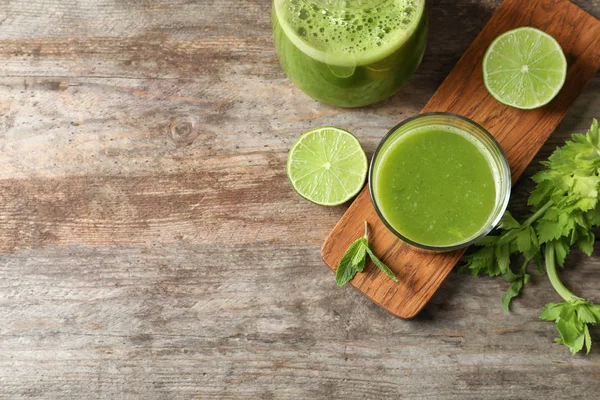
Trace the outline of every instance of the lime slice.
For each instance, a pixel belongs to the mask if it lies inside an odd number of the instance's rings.
[[[558,94],[565,82],[567,71],[567,60],[558,42],[548,34],[537,29],[529,27],[521,27],[503,34],[496,38],[487,51],[483,63],[483,74],[485,86],[491,95],[501,103],[521,109],[534,109],[547,104]]]
[[[322,127],[307,132],[301,135],[292,147],[288,155],[287,174],[293,188],[304,198],[318,205],[333,206],[342,204],[354,197],[364,185],[368,169],[366,156],[359,142],[354,135],[344,130],[333,127]]]

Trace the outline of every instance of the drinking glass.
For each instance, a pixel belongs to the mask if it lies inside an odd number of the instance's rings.
[[[500,221],[508,205],[511,189],[511,173],[508,161],[501,147],[491,134],[484,128],[470,119],[456,114],[441,112],[434,112],[415,116],[402,122],[390,130],[380,143],[371,161],[369,176],[369,186],[372,202],[378,215],[387,228],[401,240],[418,249],[430,252],[446,252],[470,246],[485,237]],[[486,223],[472,236],[460,242],[444,246],[434,246],[415,242],[401,233],[400,228],[390,223],[386,217],[386,211],[378,200],[379,196],[376,189],[376,182],[380,179],[379,175],[381,155],[400,138],[430,127],[446,127],[453,131],[458,131],[478,145],[492,168],[496,186],[496,194],[495,203]]]

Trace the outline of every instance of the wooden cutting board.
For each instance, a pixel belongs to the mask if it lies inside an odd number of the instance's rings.
[[[514,183],[518,179],[532,159],[562,119],[573,102],[600,67],[600,21],[567,0],[505,0],[441,86],[421,112],[444,111],[463,115],[481,124],[498,140],[508,157]],[[349,283],[396,317],[410,318],[416,315],[429,300],[461,257],[465,250],[439,254],[423,253],[408,246],[394,236],[379,219],[372,205],[367,187],[365,187],[335,227],[322,247],[322,256],[326,263],[333,271],[349,245],[363,234],[363,221],[368,221],[370,228],[370,239],[375,253],[394,271],[401,283],[396,284],[384,275],[370,261],[364,273],[358,275]],[[493,40],[502,33],[521,26],[533,26],[550,34],[561,44],[569,63],[568,75],[564,88],[554,101],[542,108],[530,111],[522,111],[502,105],[488,94],[482,79],[482,60],[486,50]]]

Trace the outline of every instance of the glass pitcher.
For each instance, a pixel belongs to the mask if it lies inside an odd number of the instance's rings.
[[[425,0],[274,0],[272,17],[276,49],[283,69],[292,81],[308,95],[327,104],[343,107],[359,107],[379,102],[394,94],[414,73],[422,60],[427,40],[427,18]]]

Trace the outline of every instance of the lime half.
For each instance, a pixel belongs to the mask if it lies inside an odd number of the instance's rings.
[[[503,34],[496,38],[487,51],[483,63],[483,76],[485,85],[490,94],[501,103],[521,109],[534,109],[547,104],[558,94],[565,82],[567,71],[567,60],[559,44],[553,37],[542,31],[529,27],[521,27]]]
[[[359,142],[354,135],[344,130],[333,127],[322,127],[307,132],[301,135],[289,151],[287,166],[287,174],[293,188],[304,198],[319,205],[332,206],[343,204],[358,194],[365,182],[368,168],[367,163],[367,158]]]

